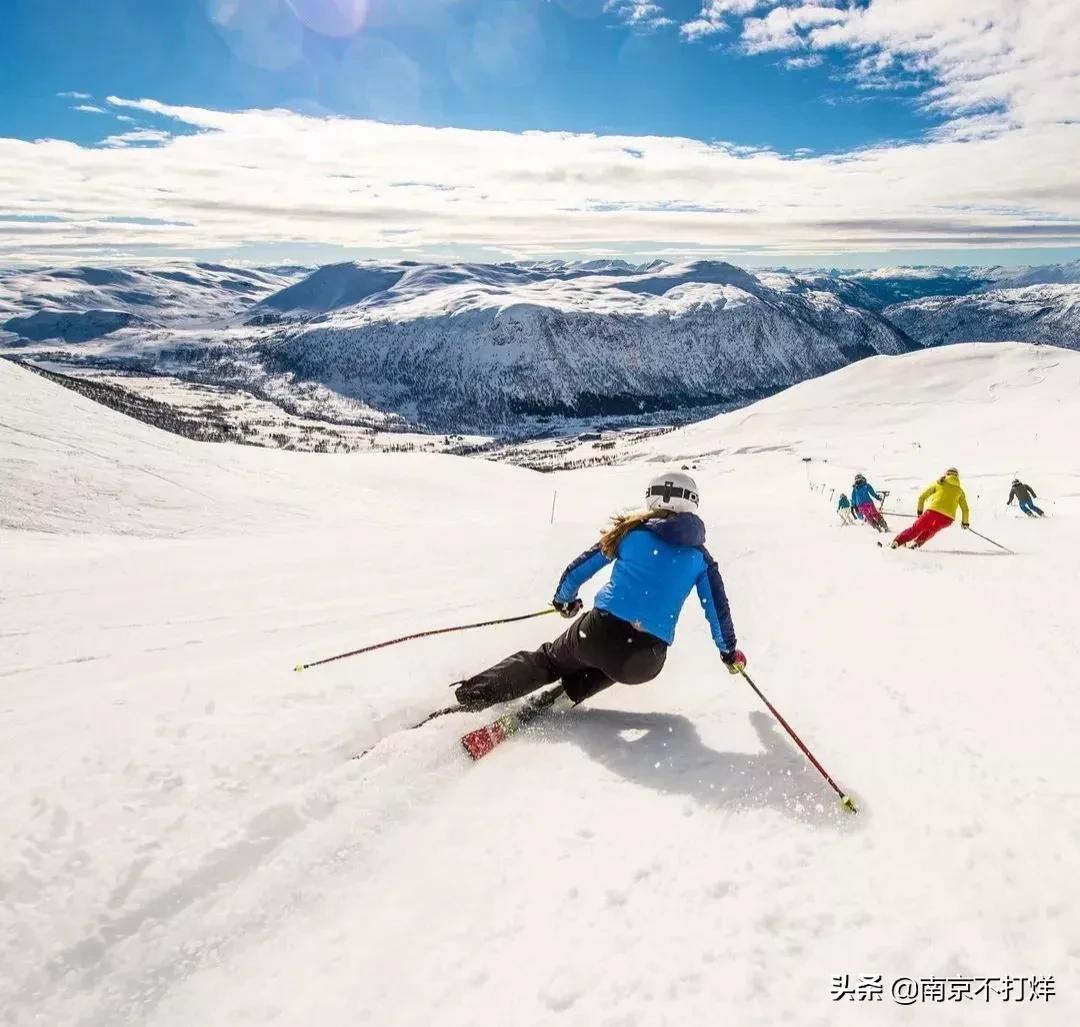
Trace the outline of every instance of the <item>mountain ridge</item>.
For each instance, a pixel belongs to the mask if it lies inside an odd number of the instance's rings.
[[[1031,268],[925,266],[857,271],[750,271],[721,260],[632,264],[623,260],[435,263],[348,261],[317,267],[238,268],[202,263],[135,268],[65,268],[39,272],[0,272],[0,351],[87,367],[134,369],[250,391],[283,406],[332,419],[380,412],[425,430],[529,433],[556,419],[613,416],[628,418],[742,404],[869,356],[898,353],[958,341],[1011,339],[1080,347],[1080,262]]]

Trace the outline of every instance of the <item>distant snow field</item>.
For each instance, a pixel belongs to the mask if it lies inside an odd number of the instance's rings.
[[[1080,353],[1005,342],[872,357],[744,408],[676,431],[615,440],[613,465],[544,475],[505,464],[425,453],[310,454],[199,442],[159,431],[8,362],[0,361],[0,1003],[5,1024],[119,1027],[602,1025],[1061,1025],[1080,1023],[1080,812],[1076,776],[1080,705],[1074,583],[1080,578]],[[457,739],[485,715],[457,714],[411,732],[401,729],[449,699],[448,683],[562,629],[556,618],[432,638],[294,674],[293,665],[406,633],[543,609],[566,562],[593,542],[608,513],[634,505],[658,466],[695,467],[708,529],[754,678],[862,809],[849,816],[743,682],[725,673],[695,603],[688,603],[664,674],[649,685],[613,688],[581,708],[523,733],[476,766],[466,763]],[[1009,556],[954,526],[921,552],[879,550],[868,529],[840,526],[833,495],[862,470],[904,526],[919,491],[951,463],[961,469],[976,529],[1015,551]],[[898,1005],[888,989],[904,978],[1040,978],[1044,997],[1016,1000],[1018,983],[963,1000]],[[1004,503],[1014,474],[1033,484],[1049,517],[1031,522]],[[882,1002],[833,997],[845,976],[882,975]],[[595,438],[570,444],[584,460]]]

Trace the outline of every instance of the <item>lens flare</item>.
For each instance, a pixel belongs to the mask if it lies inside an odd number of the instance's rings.
[[[285,0],[210,0],[207,6],[209,18],[236,58],[248,64],[271,71],[281,71],[297,63],[302,58],[302,28]]]
[[[298,18],[307,28],[324,35],[338,37],[348,37],[356,34],[365,22],[370,0],[285,0]]]

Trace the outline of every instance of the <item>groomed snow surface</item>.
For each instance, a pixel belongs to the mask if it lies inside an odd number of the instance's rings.
[[[661,1025],[1074,1024],[1080,1021],[1080,815],[1076,584],[1080,576],[1080,354],[1019,345],[981,345],[868,360],[733,414],[655,440],[653,452],[621,466],[548,476],[468,459],[402,454],[338,457],[193,443],[132,421],[0,361],[0,1009],[9,1024],[181,1027],[415,1025]],[[711,551],[719,559],[754,678],[863,809],[847,815],[743,682],[725,673],[692,600],[663,675],[649,686],[619,687],[468,765],[456,741],[485,715],[455,715],[409,733],[399,729],[449,700],[448,683],[562,629],[556,617],[421,641],[295,674],[294,664],[409,632],[543,608],[565,563],[593,541],[607,513],[633,504],[658,466],[696,463]],[[920,487],[955,462],[969,491],[975,528],[1016,550],[1012,557],[953,527],[922,552],[880,551],[868,529],[841,527],[828,494],[861,469],[899,511],[910,511]],[[898,1006],[886,994],[894,977],[1055,977],[1050,1001],[973,1000]],[[884,1002],[833,1001],[834,975],[883,974]],[[1003,505],[1014,473],[1033,483],[1051,517],[1034,523]]]

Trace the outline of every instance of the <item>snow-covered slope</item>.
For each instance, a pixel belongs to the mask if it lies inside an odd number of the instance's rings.
[[[1080,433],[1080,354],[1020,345],[955,347],[863,362],[731,415],[655,440],[627,465],[551,477],[450,457],[296,455],[193,443],[142,426],[0,362],[0,573],[4,744],[0,749],[0,1005],[8,1022],[153,1027],[506,1025],[510,1027],[729,1023],[754,1027],[885,1024],[1071,1025],[1076,1022],[1080,966],[1072,869],[1080,859],[1075,740],[1080,724],[1073,590],[1080,568],[1080,482],[1073,448]],[[480,716],[447,717],[412,733],[397,730],[447,699],[446,683],[561,629],[549,618],[467,634],[442,636],[293,674],[294,663],[417,630],[542,608],[565,562],[592,541],[604,515],[638,500],[643,479],[670,460],[696,462],[706,521],[755,679],[864,809],[846,816],[743,682],[724,673],[695,605],[688,604],[667,667],[656,683],[615,689],[469,767],[455,742]],[[921,553],[878,551],[866,530],[840,527],[827,494],[860,468],[906,512],[916,491],[947,463],[958,463],[973,501],[972,525],[1020,554],[1008,557],[954,528]],[[1055,977],[1056,997],[1022,1004],[997,994],[910,1011],[888,997],[894,978]],[[1009,478],[1019,471],[1036,486],[1051,518],[1031,523],[1004,506]],[[833,1002],[833,977],[882,974],[883,1003]],[[382,739],[363,762],[346,757]]]
[[[305,461],[305,454],[191,441],[154,428],[69,391],[7,361],[0,361],[0,527],[68,535],[95,534],[148,536],[201,535],[221,536],[304,526],[314,511],[357,532],[388,519],[427,523],[429,504],[438,501],[480,517],[483,503],[468,501],[476,488],[526,487],[521,483],[535,481],[542,503],[551,496],[535,476],[513,468],[485,464],[466,479],[434,473],[434,480],[446,479],[439,497],[433,493],[424,467],[460,467],[461,461],[419,454],[385,455],[372,453],[360,461],[329,454]],[[390,506],[379,499],[384,486],[397,498]],[[366,477],[379,468],[378,480]]]
[[[885,458],[890,474],[910,471],[917,484],[940,464],[1002,462],[1019,473],[1048,472],[1061,461],[1056,444],[1080,430],[1080,353],[1018,343],[987,345],[969,343],[892,358],[874,358],[791,389],[742,410],[704,421],[645,443],[635,452],[652,460],[683,462],[721,454],[770,453],[810,460],[813,480],[841,477],[835,488],[843,487],[846,472],[868,471]]]
[[[1019,340],[1080,349],[1080,284],[1040,284],[971,293],[965,296],[925,298],[885,308],[884,315],[922,345],[935,346],[954,342]]]
[[[3,325],[4,330],[11,332],[23,339],[36,340],[59,339],[68,343],[79,343],[99,338],[128,327],[148,328],[157,327],[145,319],[127,311],[99,309],[80,311],[52,310],[45,309],[28,315],[9,318]]]
[[[399,282],[405,272],[402,268],[358,265],[351,263],[323,266],[299,282],[275,293],[263,300],[260,305],[264,309],[287,311],[320,312],[358,304],[392,287]]]

